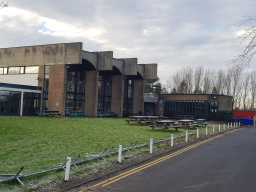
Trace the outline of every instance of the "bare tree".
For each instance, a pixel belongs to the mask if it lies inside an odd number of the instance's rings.
[[[242,40],[246,42],[247,42],[247,44],[241,55],[240,55],[238,59],[239,59],[241,63],[246,64],[250,64],[250,63],[252,59],[256,53],[256,28],[255,24],[254,24],[245,29],[245,32],[242,36]],[[253,20],[254,22],[255,23],[255,20]]]
[[[231,78],[230,71],[228,70],[225,75],[223,87],[223,90],[224,94],[229,95],[231,95]]]
[[[173,89],[174,87],[177,91],[178,89],[178,88],[183,80],[182,74],[181,74],[179,70],[173,77]]]
[[[167,83],[168,89],[171,90],[176,90],[178,94],[179,93],[192,93],[193,91],[193,71],[191,67],[184,67],[183,69],[178,71],[172,76]]]
[[[201,88],[202,90],[202,83],[204,72],[204,68],[202,67],[198,67],[195,69],[194,76],[194,93],[200,93],[202,92]]]
[[[251,96],[250,100],[251,98],[250,109],[253,110],[254,110],[255,106],[256,92],[256,71],[252,71],[254,72],[251,72],[250,77],[250,92]]]
[[[230,71],[231,78],[232,90],[231,94],[234,96],[236,96],[240,80],[242,72],[242,66],[238,64],[234,66],[233,66]]]
[[[206,70],[204,74],[203,83],[203,93],[207,94],[211,93],[213,85],[212,87],[213,80],[212,82],[212,80],[211,71],[207,70]]]
[[[247,103],[249,102],[247,102],[249,91],[250,75],[248,74],[247,73],[243,80],[241,90],[240,92],[242,93],[242,101],[243,109],[246,110],[247,108]]]
[[[187,88],[186,93],[192,93],[193,91],[193,71],[191,67],[187,67],[184,71],[184,75],[183,78],[187,85]]]
[[[214,85],[215,83],[216,92],[219,94],[223,94],[224,90],[223,91],[225,79],[225,74],[223,70],[219,70],[217,73],[216,79]]]

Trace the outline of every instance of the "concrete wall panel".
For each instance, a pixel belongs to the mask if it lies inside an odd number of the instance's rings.
[[[64,102],[65,94],[64,90],[65,74],[65,65],[55,65],[50,67],[49,76],[49,82],[48,101],[48,107],[50,111],[59,111],[63,116],[64,114]]]
[[[85,110],[86,116],[92,117],[96,117],[97,115],[97,111],[98,93],[98,72],[96,71],[87,71],[86,73],[85,98]]]
[[[0,51],[0,67],[9,66],[40,66],[44,65],[67,64],[79,64],[81,59],[80,53],[82,48],[82,44],[80,43],[63,43],[59,44],[44,45],[32,46],[23,47],[7,48],[1,48]]]
[[[127,59],[123,59],[125,63],[124,70],[125,68],[124,73],[125,75],[134,76],[136,76],[138,71],[137,69],[137,65],[138,61],[137,58],[125,58]]]
[[[112,61],[113,57],[113,52],[111,51],[107,51],[103,52],[97,52],[98,58],[98,70],[101,71],[108,71],[112,70],[113,65]]]
[[[156,80],[158,78],[157,73],[157,64],[139,64],[143,66],[144,66],[144,79],[149,80]]]
[[[123,109],[124,93],[124,77],[121,75],[114,75],[112,78],[112,96],[111,111],[117,114],[118,114],[119,117],[122,117],[123,113]]]

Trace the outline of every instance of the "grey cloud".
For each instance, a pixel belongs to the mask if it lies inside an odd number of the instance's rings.
[[[83,41],[85,50],[95,50],[114,49],[116,57],[138,57],[141,63],[152,62],[159,62],[159,75],[163,81],[166,81],[170,75],[176,70],[186,65],[203,65],[212,68],[221,68],[226,65],[237,55],[243,47],[240,40],[234,36],[234,31],[239,29],[233,27],[240,23],[245,17],[255,17],[255,10],[256,2],[253,0],[184,0],[142,0],[138,1],[134,0],[78,0],[74,1],[64,0],[60,1],[44,0],[10,0],[10,5],[16,6],[20,8],[36,12],[43,16],[66,22],[71,24],[92,27],[101,27],[106,30],[103,37],[109,41],[105,43],[94,42],[93,40],[72,38],[54,37],[40,34],[33,28],[23,29],[17,33],[6,29],[0,31],[0,47],[24,44],[32,44],[75,41]]]

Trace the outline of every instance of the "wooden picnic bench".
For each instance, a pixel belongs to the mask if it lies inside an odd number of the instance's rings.
[[[145,124],[149,125],[147,124],[151,124],[156,121],[160,119],[160,116],[130,116],[127,120],[128,123],[130,124],[134,123],[146,125]]]
[[[194,127],[193,126],[194,120],[188,119],[183,119],[178,121],[179,123],[180,128],[186,129],[190,129]]]
[[[163,119],[165,120],[160,120],[156,121],[152,126],[151,124],[152,129],[169,129],[174,128],[177,132],[180,127],[180,123],[179,125],[178,121],[169,119]]]

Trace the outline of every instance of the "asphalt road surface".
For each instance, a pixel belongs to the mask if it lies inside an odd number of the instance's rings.
[[[98,188],[98,189],[92,191],[107,192],[243,192],[241,191],[248,192],[256,191],[256,129],[251,128],[241,129],[235,132],[216,139],[184,153],[178,156],[162,162],[147,169],[120,180],[105,187]]]

